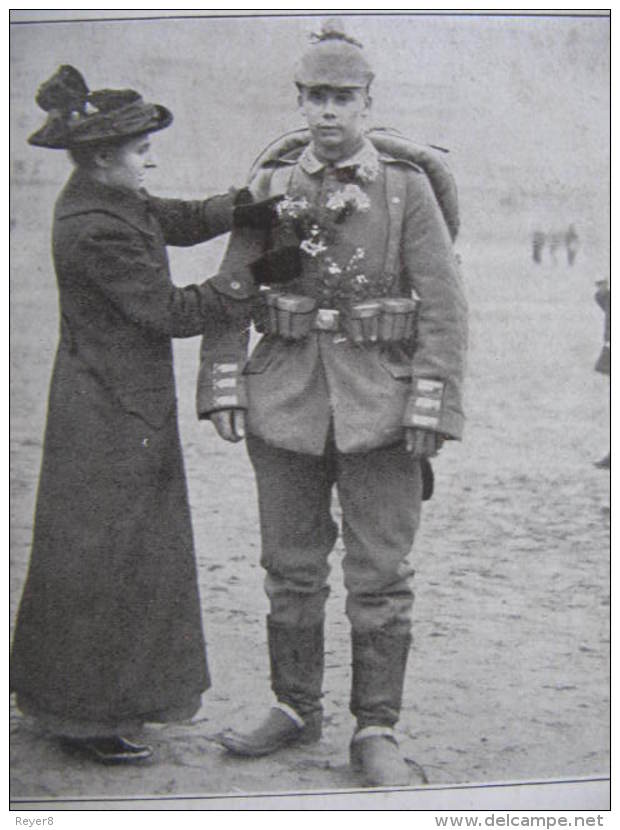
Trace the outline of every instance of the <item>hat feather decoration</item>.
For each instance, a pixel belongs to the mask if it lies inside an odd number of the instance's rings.
[[[84,112],[89,92],[88,86],[79,71],[69,65],[62,65],[51,78],[39,86],[35,101],[46,112],[57,111],[65,115],[74,112]]]
[[[95,107],[102,113],[114,111],[140,100],[141,96],[136,91],[129,89],[120,90],[102,89],[91,92],[88,96],[88,103]]]

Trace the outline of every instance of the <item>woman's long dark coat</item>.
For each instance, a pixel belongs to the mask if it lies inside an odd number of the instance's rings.
[[[230,230],[231,198],[222,196],[202,203],[162,199],[110,189],[77,170],[58,199],[54,219],[53,250],[60,297],[61,331],[50,391],[45,442],[37,502],[31,561],[15,632],[11,681],[21,708],[41,717],[101,728],[127,722],[192,714],[209,684],[185,478],[178,431],[171,339],[203,333],[206,315],[219,312],[219,297],[207,286],[174,287],[170,279],[165,244],[191,245]]]

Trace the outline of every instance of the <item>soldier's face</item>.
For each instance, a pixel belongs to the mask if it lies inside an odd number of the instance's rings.
[[[110,149],[105,158],[106,182],[113,186],[136,191],[143,187],[146,171],[154,166],[149,135],[145,135],[127,141],[117,147]]]
[[[370,108],[371,99],[365,90],[349,88],[335,88],[323,86],[302,89],[299,96],[300,109],[306,120],[312,136],[315,150],[319,154],[331,159],[345,158],[357,149],[363,135],[364,123]]]

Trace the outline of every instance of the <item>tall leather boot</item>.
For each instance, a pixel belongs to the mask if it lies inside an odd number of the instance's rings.
[[[357,719],[357,728],[350,745],[351,768],[362,773],[366,784],[373,786],[406,785],[412,783],[412,769],[401,756],[393,729],[399,717],[401,707],[405,672],[411,640],[411,633],[401,625],[390,625],[380,629],[361,632],[352,630],[352,684],[350,709]]]
[[[268,616],[267,622],[271,675],[271,685],[278,702],[270,711],[265,719],[256,729],[244,734],[233,731],[228,731],[219,736],[219,742],[234,754],[253,757],[267,755],[292,744],[308,744],[320,740],[322,724],[322,710],[321,701],[324,664],[324,642],[323,621],[311,627],[288,626],[275,622]]]

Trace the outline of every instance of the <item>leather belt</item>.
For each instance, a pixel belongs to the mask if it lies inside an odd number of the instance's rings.
[[[287,340],[301,340],[312,331],[335,332],[344,332],[353,343],[398,342],[411,339],[414,333],[416,312],[420,298],[391,297],[369,300],[353,304],[343,312],[337,309],[318,307],[316,300],[308,296],[270,292],[265,298],[267,311],[266,330]]]

